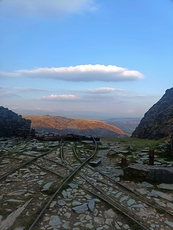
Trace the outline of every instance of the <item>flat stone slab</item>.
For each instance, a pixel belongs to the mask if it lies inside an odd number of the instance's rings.
[[[82,204],[82,205],[74,207],[71,209],[77,213],[83,213],[88,210],[88,205],[86,204]]]
[[[160,189],[173,190],[173,184],[167,184],[163,183],[156,186]]]
[[[173,167],[168,168],[160,166],[146,165],[137,164],[133,164],[124,169],[124,175],[127,177],[152,181],[167,183],[173,183]]]
[[[88,207],[90,211],[94,211],[95,207],[95,202],[92,198],[90,201],[89,199],[88,206]]]
[[[51,216],[49,223],[50,226],[55,226],[63,224],[62,223],[62,222],[59,216]]]

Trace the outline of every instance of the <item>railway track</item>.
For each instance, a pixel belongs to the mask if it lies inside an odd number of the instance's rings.
[[[0,214],[2,220],[0,223],[0,229],[6,229],[15,230],[19,228],[24,230],[69,229],[105,229],[157,229],[161,230],[166,229],[172,229],[169,225],[173,220],[172,213],[150,203],[142,198],[124,185],[105,175],[89,165],[88,162],[94,158],[98,150],[98,144],[93,137],[93,141],[82,141],[78,142],[68,141],[45,142],[37,141],[38,148],[32,147],[32,142],[25,142],[15,148],[10,149],[10,152],[5,154],[6,164],[6,171],[1,168],[0,183],[0,205],[1,203]],[[9,166],[14,158],[15,163],[9,171]],[[45,150],[41,154],[38,149]],[[20,148],[20,153],[16,152]],[[2,158],[1,163],[4,164]]]
[[[155,204],[151,203],[136,193],[131,189],[120,183],[114,180],[110,177],[106,175],[101,172],[95,171],[95,172],[89,168],[89,170],[85,169],[80,176],[85,182],[81,185],[91,193],[94,194],[107,202],[115,209],[120,212],[127,218],[128,217],[134,224],[133,228],[137,229],[141,228],[142,229],[150,229],[152,226],[146,222],[150,219],[149,223],[152,222],[154,227],[154,220],[157,220],[160,213],[164,214],[164,219],[162,215],[159,227],[161,224],[165,230],[167,228],[167,224],[162,224],[167,220],[171,222],[173,219],[173,213]],[[139,220],[139,216],[142,216],[141,220]],[[157,222],[155,225],[158,225],[158,220]],[[90,173],[85,173],[88,171]]]
[[[29,199],[27,215],[32,212],[34,216],[42,209],[40,213],[44,212],[59,191],[74,175],[86,162],[90,160],[96,152],[97,146],[91,156],[86,159],[81,164],[81,160],[77,162],[69,145],[66,141],[65,143],[59,144],[59,149],[56,147],[42,154],[35,156],[31,154],[27,154],[27,159],[29,155],[30,160],[24,161],[20,165],[21,161],[11,169],[0,176],[1,194],[3,194],[3,205],[5,208],[2,207],[1,211],[6,217],[11,211],[11,213],[15,212],[16,205],[9,203],[14,202],[18,205]],[[52,191],[48,192],[54,195],[45,194],[47,187],[53,185]],[[15,197],[15,199],[8,199],[9,195]],[[2,163],[10,163],[9,159],[8,157],[8,161],[2,161]],[[31,229],[34,227],[35,223],[34,222],[29,229]],[[97,145],[95,140],[93,138],[94,145]],[[41,189],[42,183],[46,184]],[[58,189],[54,192],[55,188],[59,188]],[[35,193],[37,194],[35,197]],[[27,226],[27,220],[26,223]]]

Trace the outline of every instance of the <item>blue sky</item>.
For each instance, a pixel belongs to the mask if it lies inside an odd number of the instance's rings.
[[[143,1],[135,0],[62,0],[0,0],[0,29],[1,33],[0,52],[0,104],[22,115],[33,114],[42,114],[57,115],[69,117],[82,117],[96,119],[101,119],[123,117],[143,117],[144,113],[164,95],[165,91],[173,86],[173,0],[147,0]]]

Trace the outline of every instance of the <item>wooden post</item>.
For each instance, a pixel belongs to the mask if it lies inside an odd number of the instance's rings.
[[[154,165],[154,150],[152,148],[149,152],[149,165]]]

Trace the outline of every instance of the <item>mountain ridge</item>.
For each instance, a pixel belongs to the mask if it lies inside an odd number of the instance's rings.
[[[75,130],[84,131],[88,130],[88,134],[89,132],[89,130],[93,130],[97,133],[99,134],[99,129],[103,134],[103,130],[113,133],[115,133],[115,135],[125,135],[125,133],[119,128],[117,126],[111,125],[103,121],[86,119],[82,118],[68,118],[59,116],[43,115],[30,115],[26,116],[22,116],[23,118],[31,120],[31,126],[37,128],[45,128],[50,130],[51,129],[63,131],[61,130]]]

